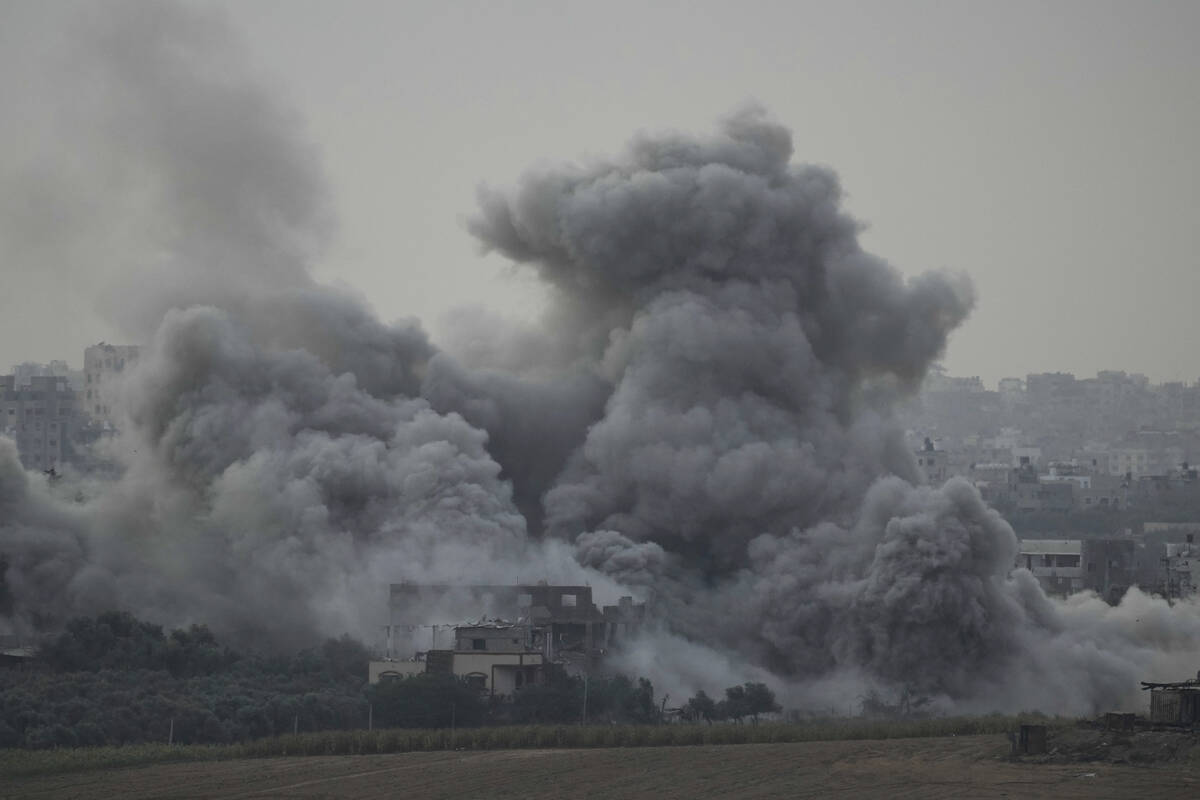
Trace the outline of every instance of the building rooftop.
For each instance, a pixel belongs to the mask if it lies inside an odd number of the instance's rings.
[[[1082,555],[1082,540],[1077,539],[1061,540],[1042,540],[1026,539],[1019,541],[1019,552],[1024,555],[1049,554],[1069,554]]]

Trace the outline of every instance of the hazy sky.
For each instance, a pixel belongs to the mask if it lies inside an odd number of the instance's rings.
[[[1200,379],[1200,262],[1200,167],[1194,150],[1200,119],[1199,3],[1005,2],[771,2],[329,2],[325,0],[193,0],[226,16],[262,77],[292,103],[322,155],[339,221],[336,244],[317,274],[359,288],[384,318],[417,315],[436,336],[443,313],[457,305],[484,305],[514,317],[537,314],[539,289],[496,257],[482,258],[461,225],[479,183],[510,184],[528,164],[615,151],[638,128],[710,129],[716,117],[753,98],[794,131],[797,160],[831,165],[842,177],[849,211],[869,226],[862,243],[910,275],[935,267],[966,271],[974,279],[980,300],[973,316],[953,338],[945,363],[951,373],[998,377],[1059,369],[1086,375],[1107,367],[1146,372],[1153,380]],[[64,358],[78,366],[85,344],[120,336],[90,309],[86,290],[29,273],[53,270],[0,247],[0,371],[18,360]],[[12,0],[0,0],[0,12],[13,13]]]

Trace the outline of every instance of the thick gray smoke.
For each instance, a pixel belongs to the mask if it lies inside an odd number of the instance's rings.
[[[965,481],[924,487],[889,410],[896,397],[912,390],[973,306],[967,279],[937,272],[910,279],[861,248],[832,171],[792,163],[792,134],[757,107],[724,118],[714,135],[641,134],[614,159],[533,170],[510,192],[484,190],[469,229],[485,246],[535,270],[552,294],[543,323],[515,330],[484,314],[469,314],[442,351],[412,322],[384,325],[354,293],[322,285],[309,274],[335,225],[319,167],[296,116],[249,72],[222,23],[165,3],[87,5],[68,42],[75,68],[59,88],[77,124],[65,134],[72,157],[43,153],[37,163],[0,164],[58,225],[54,236],[22,223],[11,195],[0,204],[0,257],[19,265],[51,262],[99,295],[104,312],[149,350],[125,386],[126,433],[104,447],[120,468],[118,478],[70,474],[55,483],[21,471],[12,443],[0,439],[0,628],[51,627],[72,614],[119,606],[170,624],[203,621],[240,640],[289,644],[345,630],[367,637],[386,612],[386,583],[402,580],[483,583],[546,579],[653,597],[661,626],[623,654],[623,665],[678,695],[752,679],[772,681],[794,705],[842,707],[868,689],[930,697],[939,708],[1083,711],[1128,700],[1138,678],[1190,674],[1200,649],[1200,612],[1133,592],[1115,609],[1088,595],[1053,603],[1014,562],[1015,535]]]
[[[88,158],[78,165],[51,149],[37,169],[22,163],[8,168],[39,184],[47,208],[105,191],[79,224],[60,228],[50,250],[60,269],[83,282],[96,269],[105,277],[99,303],[132,340],[147,342],[146,353],[123,387],[128,424],[120,440],[102,445],[121,470],[117,481],[70,474],[51,485],[21,473],[11,442],[0,448],[0,551],[3,555],[3,626],[21,629],[57,624],[70,615],[119,606],[170,623],[202,621],[243,642],[293,644],[340,630],[371,638],[386,619],[387,583],[402,580],[576,580],[582,569],[547,545],[527,552],[526,525],[487,447],[488,435],[455,413],[439,414],[418,394],[433,348],[415,321],[385,325],[351,292],[318,284],[308,271],[333,226],[321,171],[294,115],[248,73],[221,21],[161,2],[86,6],[68,25],[74,70],[58,86],[79,126],[62,136]],[[5,256],[20,264],[34,250],[19,224],[5,225]],[[108,247],[100,233],[110,226],[121,231]]]
[[[890,415],[890,402],[919,380],[973,304],[971,285],[961,276],[933,273],[909,280],[858,246],[855,223],[841,211],[837,178],[826,169],[793,165],[791,133],[754,107],[725,119],[715,136],[639,135],[616,159],[580,166],[542,167],[526,175],[513,192],[484,191],[470,229],[486,246],[536,270],[577,323],[567,335],[612,387],[603,411],[552,486],[542,486],[548,535],[575,540],[579,562],[652,593],[674,632],[792,680],[793,698],[854,697],[865,689],[930,698],[944,707],[1038,707],[1076,711],[1122,700],[1150,668],[1145,651],[1124,648],[1090,659],[1099,622],[1085,636],[1015,563],[1016,539],[1010,527],[961,479],[940,488],[919,486],[915,466]],[[661,637],[630,658],[635,667],[667,675],[694,672],[696,648],[680,646],[675,660]],[[1173,614],[1185,653],[1172,666],[1188,675],[1200,641],[1195,607]],[[713,657],[716,672],[728,675],[727,660]],[[1088,614],[1119,614],[1091,603]],[[1157,602],[1132,594],[1128,604]]]

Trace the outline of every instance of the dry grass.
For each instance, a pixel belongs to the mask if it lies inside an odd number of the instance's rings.
[[[46,750],[0,750],[0,776],[22,776],[108,769],[152,764],[301,756],[362,755],[415,752],[533,749],[693,746],[896,739],[993,734],[1011,731],[1028,718],[995,715],[991,716],[911,720],[818,719],[797,723],[692,725],[684,724],[631,726],[512,726],[441,730],[390,729],[370,731],[335,731],[282,736],[229,745],[147,745]],[[1072,725],[1072,720],[1037,718],[1037,722],[1060,726]]]

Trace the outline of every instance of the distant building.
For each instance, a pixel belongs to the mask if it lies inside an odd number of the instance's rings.
[[[1131,538],[1085,539],[1082,544],[1082,563],[1084,571],[1084,588],[1093,591],[1112,605],[1119,603],[1129,588],[1136,585],[1136,542]]]
[[[112,429],[120,426],[119,396],[119,382],[124,373],[136,363],[140,354],[140,348],[135,345],[113,345],[102,342],[84,349],[84,383],[82,408],[91,419]]]
[[[1020,541],[1016,566],[1031,571],[1047,593],[1062,596],[1086,590],[1093,591],[1112,605],[1118,603],[1130,587],[1136,585],[1136,542],[1131,538],[1106,538],[1102,539],[1035,540],[1027,539]]]
[[[76,423],[76,397],[66,377],[30,376],[26,384],[19,386],[14,375],[0,376],[0,432],[15,440],[23,466],[28,469],[44,470],[57,469],[69,460],[72,454],[71,441]]]
[[[1182,543],[1165,543],[1164,569],[1165,575],[1164,593],[1167,598],[1191,598],[1200,590],[1200,548],[1194,543],[1194,534],[1186,534],[1187,540]]]
[[[1028,569],[1034,575],[1048,594],[1063,596],[1084,590],[1083,542],[1077,539],[1067,540],[1034,540],[1026,539],[1020,541],[1016,567]]]
[[[371,664],[370,673],[373,682],[421,672],[449,672],[474,681],[491,695],[507,695],[529,682],[543,679],[545,665],[554,664],[573,674],[587,673],[601,663],[607,651],[638,632],[645,621],[646,605],[633,602],[632,597],[622,597],[617,605],[598,607],[593,601],[590,586],[552,585],[544,583],[521,585],[452,585],[392,584],[390,591],[387,658]],[[456,618],[478,620],[447,624],[437,621]],[[410,652],[416,656],[397,658]]]
[[[1030,401],[1036,404],[1050,406],[1071,403],[1082,397],[1082,391],[1072,373],[1052,373],[1028,374],[1025,382],[1026,394]]]
[[[926,482],[933,484],[942,484],[950,477],[949,456],[948,452],[936,450],[931,439],[925,438],[923,448],[915,452],[918,467],[924,476]]]
[[[1023,379],[1014,377],[1001,378],[998,384],[998,390],[1002,397],[1019,397],[1024,395],[1025,391],[1025,383]]]
[[[24,362],[13,366],[11,372],[18,387],[29,387],[32,377],[55,377],[66,378],[71,388],[77,392],[82,388],[83,375],[81,371],[71,369],[65,360],[53,360],[46,364],[33,362]]]

